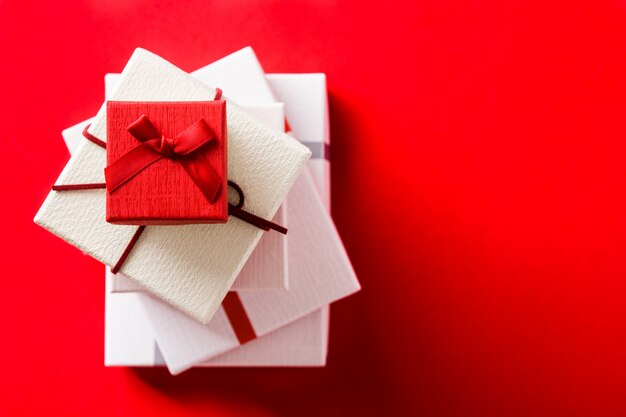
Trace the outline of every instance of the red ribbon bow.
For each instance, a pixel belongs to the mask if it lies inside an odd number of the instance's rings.
[[[141,143],[129,151],[105,168],[106,186],[109,193],[113,192],[149,166],[163,158],[167,158],[179,162],[210,203],[215,201],[221,188],[222,180],[220,176],[211,166],[203,153],[198,151],[205,145],[216,139],[215,135],[203,119],[191,125],[173,138],[166,137],[159,132],[146,115],[142,115],[139,119],[128,126],[127,131]]]

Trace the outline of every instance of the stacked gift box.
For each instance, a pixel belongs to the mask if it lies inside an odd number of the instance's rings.
[[[321,74],[265,74],[252,49],[247,47],[188,75],[151,52],[137,49],[122,73],[105,76],[105,103],[96,117],[65,130],[63,136],[72,157],[37,215],[36,222],[106,264],[105,364],[111,366],[166,366],[174,375],[195,366],[322,366],[326,363],[330,304],[359,290],[358,282],[330,216],[329,126],[325,77]],[[212,134],[197,134],[198,145],[189,145],[189,155],[178,156],[185,133],[197,128],[199,119]],[[185,166],[201,159],[196,148],[208,162],[212,182],[194,178],[198,169]],[[149,159],[136,172],[132,151]],[[219,216],[228,203],[227,222]]]

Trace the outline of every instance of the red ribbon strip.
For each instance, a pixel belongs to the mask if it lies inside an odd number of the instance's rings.
[[[240,344],[243,344],[252,340],[257,337],[253,327],[237,292],[229,291],[222,302],[222,306]]]
[[[288,231],[288,229],[280,225],[267,220],[261,217],[257,216],[238,207],[229,203],[229,207],[228,214],[238,218],[241,220],[259,228],[265,231],[273,230],[286,235]]]
[[[243,198],[243,193],[238,185],[232,181],[228,181],[229,186],[233,187],[239,195],[239,203],[236,205],[229,203],[229,214],[242,220],[265,231],[274,230],[283,234],[287,234],[288,229],[282,226],[255,215],[242,209],[244,199]],[[103,189],[107,188],[105,183],[84,183],[82,184],[52,185],[52,191],[59,191],[84,190]]]
[[[150,165],[164,158],[172,159],[179,162],[189,176],[202,192],[206,199],[212,203],[216,200],[221,187],[222,181],[219,174],[212,168],[204,153],[198,151],[215,139],[215,135],[205,121],[202,119],[193,124],[173,138],[166,137],[159,132],[147,116],[143,115],[128,127],[128,132],[141,143],[129,151],[104,169],[108,193],[112,193]]]
[[[95,144],[103,148],[104,149],[106,149],[106,144],[107,143],[102,140],[91,134],[88,130],[91,125],[92,124],[88,124],[84,129],[82,133],[83,136],[90,141]]]
[[[112,267],[111,271],[113,274],[117,274],[121,268],[143,232],[146,226],[143,225],[138,227],[134,234],[121,255],[116,264]]]
[[[52,188],[53,191],[59,191],[82,190],[105,189],[106,183],[88,183],[86,184],[79,184],[57,185],[53,185]]]

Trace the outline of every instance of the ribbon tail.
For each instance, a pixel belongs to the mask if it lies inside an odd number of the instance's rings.
[[[188,175],[193,181],[208,201],[213,204],[216,201],[222,186],[222,179],[212,167],[203,155],[199,154],[192,157],[178,159]]]
[[[163,156],[153,151],[151,142],[156,141],[160,139],[155,139],[141,144],[132,149],[104,169],[105,178],[108,192],[111,193],[127,182],[150,165],[160,160]]]
[[[242,220],[265,231],[274,230],[278,232],[283,234],[287,234],[288,229],[282,226],[277,224],[255,215],[240,208],[232,204],[229,204],[229,214],[234,216]]]

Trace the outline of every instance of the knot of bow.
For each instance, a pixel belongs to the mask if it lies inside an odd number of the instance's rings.
[[[215,139],[215,135],[205,121],[201,119],[173,137],[167,137],[161,134],[152,123],[147,116],[143,115],[126,128],[140,143],[104,169],[107,189],[109,193],[113,192],[149,166],[163,158],[171,159],[180,163],[186,172],[210,203],[215,202],[221,188],[222,180],[220,176],[212,167],[203,152],[199,152],[201,148]]]

